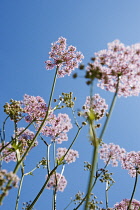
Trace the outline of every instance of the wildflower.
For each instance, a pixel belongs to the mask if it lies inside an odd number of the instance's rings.
[[[34,119],[38,120],[42,120],[45,116],[46,115],[47,107],[45,102],[43,98],[39,96],[32,96],[25,94],[23,99],[22,104],[24,108],[24,112],[28,114],[25,118],[25,119],[27,122],[31,122]]]
[[[124,199],[119,203],[117,203],[115,204],[113,209],[116,210],[127,210],[129,203],[130,200],[128,199]],[[130,209],[139,210],[140,208],[140,201],[138,201],[134,199],[133,199],[131,203]]]
[[[132,151],[127,153],[126,154],[123,158],[121,162],[122,162],[122,168],[128,170],[128,175],[129,173],[131,177],[135,177],[136,175],[136,170],[140,175],[140,151],[136,152]]]
[[[121,161],[124,156],[126,152],[125,149],[121,148],[120,147],[119,145],[115,145],[111,143],[109,144],[103,144],[102,148],[99,151],[100,155],[100,159],[103,159],[105,163],[111,164],[110,163],[115,167],[118,166],[118,160]]]
[[[104,116],[107,109],[108,109],[108,105],[105,103],[105,99],[101,98],[99,94],[95,94],[95,95],[91,97],[89,96],[87,96],[86,101],[83,108],[84,108],[85,115],[87,115],[92,109],[94,113],[95,120],[99,120],[100,119]]]
[[[57,143],[61,143],[68,140],[67,133],[72,127],[71,120],[67,114],[63,114],[59,113],[58,116],[55,115],[51,109],[50,110],[48,116],[46,120],[42,129],[41,128],[41,133],[46,136],[48,136],[52,138],[52,141],[57,141]],[[25,113],[29,114],[25,117],[25,119],[27,122],[31,122],[34,118],[36,123],[35,125],[36,127],[36,131],[39,128],[46,114],[46,112],[48,109],[48,108],[44,100],[44,99],[39,96],[35,97],[33,96],[25,95],[24,97],[23,104]]]
[[[140,44],[136,44],[131,46],[126,46],[118,40],[116,40],[111,43],[108,44],[108,49],[99,51],[100,52],[95,53],[94,63],[91,65],[94,65],[93,72],[94,70],[95,72],[98,67],[101,76],[99,80],[98,86],[109,91],[114,92],[115,92],[117,87],[117,83],[119,82],[118,91],[118,95],[127,97],[128,96],[135,96],[139,95],[140,91],[140,57],[139,59],[140,51]],[[88,67],[88,71],[90,71],[90,67]]]
[[[53,188],[54,189],[57,191],[59,191],[63,192],[67,184],[67,181],[64,176],[58,173],[53,173],[55,174],[52,174],[50,178],[46,188],[49,189]],[[48,177],[47,175],[46,179]]]
[[[0,158],[6,162],[8,163],[8,162],[12,161],[16,162],[16,160],[17,160],[15,151],[12,146],[12,145],[8,143],[10,142],[7,142],[4,144],[0,143],[0,149],[1,149],[5,146],[6,146],[2,151],[0,155]]]
[[[49,52],[49,58],[53,60],[54,61],[49,60],[45,61],[46,65],[46,69],[49,70],[53,69],[55,66],[59,67],[58,73],[58,77],[63,77],[66,75],[68,75],[69,76],[74,69],[77,68],[78,68],[78,64],[82,62],[82,60],[84,57],[82,53],[76,51],[76,47],[72,46],[68,46],[68,49],[66,43],[66,39],[62,37],[60,37],[57,42],[52,43],[51,52]]]
[[[19,177],[15,174],[12,172],[7,172],[7,170],[3,169],[1,170],[0,171],[0,189],[2,194],[0,195],[3,196],[7,196],[8,192],[8,190],[9,190],[13,187],[17,188],[18,187]],[[11,182],[10,186],[9,186],[6,188],[7,181],[8,183],[10,180]]]
[[[58,148],[57,151],[57,159],[60,160],[64,157],[64,158],[64,162],[65,160],[67,164],[68,162],[68,164],[76,161],[76,158],[80,158],[79,157],[78,151],[71,149],[70,149],[67,154],[67,149],[65,148]],[[65,158],[64,156],[66,154]]]
[[[17,160],[16,155],[16,150],[19,150],[21,156],[22,155],[23,155],[26,150],[30,145],[34,137],[34,133],[28,129],[27,129],[24,131],[25,128],[23,127],[17,129],[16,136],[14,133],[13,137],[13,141],[9,144],[9,142],[8,142],[4,144],[1,144],[0,142],[0,149],[5,146],[5,147],[2,151],[0,157],[2,159],[8,163],[8,162],[13,161],[15,162]],[[32,148],[38,145],[38,143],[39,142],[35,141],[32,147]]]
[[[19,136],[17,138],[18,143],[20,147],[19,146],[20,152],[22,155],[30,145],[35,135],[34,136],[34,132],[33,132],[28,129],[27,129],[24,131],[25,128],[23,127],[21,127],[17,129],[17,134],[15,135]],[[38,143],[36,139],[32,147],[32,148],[38,145]],[[21,132],[21,136],[20,134]]]
[[[43,134],[43,135],[51,137],[52,141],[55,141],[60,144],[64,141],[67,141],[68,140],[67,133],[72,127],[71,120],[67,114],[65,114],[59,113],[58,116],[54,115],[53,114],[52,118],[48,119],[43,127],[41,131]]]

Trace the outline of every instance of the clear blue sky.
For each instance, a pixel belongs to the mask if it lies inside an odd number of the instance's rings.
[[[85,56],[84,63],[88,63],[94,52],[101,50],[106,48],[108,42],[118,39],[127,45],[129,45],[140,42],[140,0],[133,1],[121,0],[114,1],[110,0],[105,1],[103,0],[66,0],[50,0],[11,0],[1,0],[0,7],[1,12],[0,17],[1,44],[0,49],[0,67],[1,71],[0,78],[0,100],[1,126],[5,116],[2,112],[4,103],[9,101],[12,98],[16,100],[22,100],[24,93],[35,96],[40,95],[47,101],[48,100],[54,71],[46,71],[44,61],[48,59],[48,54],[52,42],[56,41],[61,36],[67,38],[68,44],[76,46]],[[129,151],[136,151],[140,150],[140,125],[139,121],[140,113],[140,97],[132,97],[128,98],[119,98],[117,103],[107,131],[104,137],[104,141],[108,143],[112,142],[119,145]],[[91,155],[91,149],[87,137],[87,130],[85,127],[73,148],[79,151],[80,157],[75,163],[67,166],[64,174],[68,181],[67,187],[63,193],[58,193],[58,210],[63,210],[70,200],[79,190],[83,192],[86,188],[88,173],[83,171],[83,161],[90,161]],[[111,188],[108,206],[112,207],[115,203],[120,201],[124,198],[130,198],[134,180],[125,171],[118,168],[110,168],[112,172],[117,173],[113,176],[117,183]],[[85,97],[90,94],[83,78],[74,81],[71,77],[66,77],[58,80],[55,93],[56,98],[63,92],[67,92],[72,91],[77,98],[76,108],[80,108],[85,101]],[[32,200],[44,182],[45,171],[41,170],[37,170],[33,177],[27,177],[25,180],[25,187],[23,188],[21,202]],[[46,190],[35,207],[38,210],[47,210],[51,209],[50,199],[52,191]],[[27,158],[27,169],[34,167],[37,161],[45,155],[44,145],[40,144],[39,151],[32,152],[32,156]],[[14,209],[14,196],[17,191],[13,190],[6,199],[2,208],[6,210],[10,210]],[[96,88],[96,92],[100,93],[102,97],[106,97],[107,103],[110,103],[113,94],[101,90]],[[95,192],[99,200],[104,200],[104,188],[100,185]],[[140,200],[140,184],[138,184],[135,199]],[[7,138],[12,135],[12,127],[10,123],[7,126],[8,133]],[[69,132],[69,139],[72,139],[76,130]],[[9,165],[5,164],[11,171],[13,164],[10,163]],[[64,144],[63,147],[69,144]]]

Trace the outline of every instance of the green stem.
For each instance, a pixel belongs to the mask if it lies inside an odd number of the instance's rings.
[[[59,165],[56,165],[54,169],[49,173],[47,179],[41,189],[32,203],[27,209],[27,210],[31,210],[32,208],[38,200],[41,195],[43,192],[51,176],[55,171]],[[67,151],[63,157],[63,160],[74,143],[78,136],[80,131],[82,128],[83,127],[80,127],[77,132],[75,137],[68,149]]]
[[[65,157],[66,156],[70,149],[73,145],[77,138],[79,134],[81,129],[83,128],[81,127],[83,126],[79,127],[74,139],[73,140],[66,152],[63,157],[62,160],[63,161]]]
[[[118,81],[115,93],[114,92],[114,96],[110,107],[109,112],[107,116],[102,130],[99,138],[101,140],[102,139],[108,124],[111,117],[111,115],[113,111],[113,109],[115,105],[117,97],[119,85],[119,78],[118,76]]]
[[[2,143],[4,143],[5,139],[5,126],[6,122],[9,117],[10,116],[7,116],[3,123],[2,133],[3,133]]]
[[[97,175],[97,173],[94,181],[94,182],[92,186],[91,191],[92,191],[98,179],[101,175],[103,172],[103,170],[100,172],[101,173]],[[87,197],[87,193],[84,198],[82,200],[78,205],[75,209],[74,207],[74,210],[77,210],[82,204],[86,199]],[[104,169],[105,170],[110,160],[110,157],[109,159],[103,169]]]
[[[48,175],[50,172],[50,165],[49,161],[50,157],[50,148],[51,144],[47,146],[47,169]]]
[[[136,190],[136,186],[138,181],[138,173],[136,168],[136,176],[134,186],[131,197],[129,203],[127,210],[129,210],[131,205],[132,199],[133,201],[134,194]]]
[[[44,184],[39,192],[34,200],[27,209],[27,210],[31,210],[39,198],[43,192],[51,176],[55,171],[57,169],[58,165],[50,172],[50,173],[47,178]]]
[[[56,165],[56,160],[55,162],[56,158],[56,143],[54,139],[53,146],[53,157],[54,161],[53,159],[54,163],[54,168]]]
[[[28,129],[33,122],[35,122],[35,119],[33,119],[21,132],[16,136],[18,137]]]
[[[105,195],[106,203],[106,209],[108,209],[108,182],[107,180],[106,185]]]
[[[89,181],[87,193],[86,203],[85,204],[85,208],[83,209],[87,210],[88,208],[88,204],[90,197],[91,190],[92,188],[93,178],[95,178],[95,173],[97,165],[98,155],[98,145],[96,145],[95,147],[94,145],[93,154],[92,160],[91,171]]]
[[[55,188],[53,191],[53,205],[52,210],[56,210],[56,201],[57,193]]]
[[[8,145],[10,145],[14,139],[12,137],[12,140],[6,144],[0,149],[0,154],[4,148],[5,149]]]
[[[71,202],[63,209],[65,210],[72,204],[73,200],[69,201]]]
[[[22,187],[24,176],[24,170],[22,166],[21,171],[21,175],[22,173],[19,186],[18,191],[16,202],[15,210],[18,210],[19,199],[20,197]]]
[[[18,170],[22,162],[25,158],[28,153],[32,147],[35,141],[41,130],[44,125],[49,113],[49,110],[50,108],[53,95],[56,82],[57,77],[57,73],[59,69],[59,67],[57,66],[54,78],[52,87],[50,96],[49,100],[48,107],[46,114],[40,126],[33,139],[30,145],[27,149],[23,156],[22,157],[17,163],[13,171],[14,174],[15,172],[15,175]],[[1,204],[4,198],[4,196],[1,196],[0,201]],[[10,180],[7,184],[6,188],[8,188],[8,187],[11,183],[11,182]]]
[[[27,149],[25,153],[24,154],[21,159],[16,166],[14,170],[14,173],[16,173],[18,169],[20,164],[24,159],[32,147],[35,141],[41,130],[44,125],[49,113],[49,110],[50,108],[53,95],[56,82],[57,76],[57,74],[59,67],[57,67],[56,70],[54,78],[52,87],[49,101],[48,106],[48,108],[45,116],[40,126],[33,139],[30,145]]]

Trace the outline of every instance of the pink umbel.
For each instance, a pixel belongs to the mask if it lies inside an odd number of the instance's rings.
[[[65,154],[66,154],[66,156],[64,157],[64,161],[69,164],[70,163],[75,162],[77,157],[78,158],[79,158],[79,154],[78,151],[71,149],[69,150],[67,154],[66,153],[67,151],[67,149],[65,148],[58,148],[57,151],[57,159],[60,160],[62,159]]]
[[[99,94],[95,94],[95,95],[91,97],[89,96],[86,97],[86,101],[84,105],[85,113],[90,112],[88,111],[93,110],[95,115],[95,120],[99,120],[100,119],[104,116],[107,109],[108,109],[108,105],[106,104],[105,99],[101,98]]]
[[[116,40],[111,43],[108,44],[108,49],[102,50],[96,53],[95,52],[94,65],[99,67],[101,74],[102,72],[102,77],[99,81],[98,86],[109,91],[114,92],[115,92],[117,87],[118,79],[119,77],[119,82],[118,95],[127,97],[128,96],[138,96],[140,92],[140,44],[136,44],[131,46],[126,46],[118,40]]]
[[[58,77],[63,77],[66,75],[68,75],[69,76],[74,69],[77,68],[78,68],[79,63],[81,63],[83,58],[84,58],[83,54],[80,52],[76,51],[76,47],[72,46],[68,46],[67,48],[66,40],[67,39],[63,37],[59,37],[57,42],[52,43],[51,52],[49,52],[49,58],[53,60],[49,60],[45,61],[46,65],[46,69],[49,70],[53,69],[55,67],[59,67],[58,73]]]
[[[46,188],[49,189],[56,189],[54,190],[59,191],[63,192],[67,184],[67,181],[64,176],[58,173],[53,173],[55,174],[52,174],[50,178]],[[48,177],[47,175],[46,178]]]

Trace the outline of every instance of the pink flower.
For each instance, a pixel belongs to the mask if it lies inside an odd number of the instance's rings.
[[[8,162],[12,161],[16,162],[17,160],[15,151],[13,151],[13,149],[10,143],[9,145],[4,148],[1,153],[0,158],[6,162],[8,163]],[[0,149],[4,146],[8,144],[10,142],[6,142],[3,146],[1,142],[0,144]]]
[[[50,178],[46,188],[49,189],[53,188],[54,189],[57,191],[59,191],[63,192],[67,184],[67,181],[64,176],[58,173],[53,173],[55,174],[52,174]],[[46,178],[48,177],[47,175]]]
[[[38,120],[42,120],[45,116],[46,115],[47,107],[45,102],[43,98],[39,96],[32,96],[25,94],[24,97],[24,99],[22,103],[24,108],[24,112],[28,114],[29,115],[25,117],[25,119],[27,122],[31,122],[34,119]]]
[[[1,170],[0,171],[0,189],[3,193],[7,195],[7,190],[12,189],[10,188],[14,187],[16,188],[18,187],[18,183],[20,179],[19,178],[18,176],[11,171],[12,172],[7,172],[7,170],[3,169]],[[9,187],[8,188],[8,189],[6,187],[6,185],[8,181],[11,181],[11,183]]]
[[[125,153],[127,154],[123,157],[122,162],[122,168],[128,170],[128,174],[130,174],[130,176],[135,177],[136,175],[136,169],[139,174],[140,172],[140,151],[136,152],[132,151],[128,153]]]
[[[95,94],[92,98],[89,96],[87,96],[85,104],[84,103],[85,114],[87,113],[91,110],[93,110],[93,111],[95,115],[95,120],[99,120],[100,119],[104,116],[107,109],[108,109],[108,105],[105,103],[105,99],[101,98],[99,94]]]
[[[83,54],[80,52],[76,52],[76,47],[72,46],[68,46],[67,50],[66,47],[67,47],[66,43],[66,39],[62,37],[60,37],[57,42],[52,43],[51,53],[50,51],[49,54],[49,58],[53,60],[52,61],[50,60],[45,61],[46,65],[46,69],[49,70],[53,69],[55,66],[59,67],[58,73],[58,77],[63,77],[66,75],[68,75],[69,76],[74,69],[77,68],[78,68],[79,63],[81,63],[83,58],[84,58]]]
[[[67,164],[68,162],[68,164],[76,161],[76,158],[80,158],[79,157],[78,151],[70,149],[64,159],[66,162]],[[66,154],[67,150],[66,148],[58,148],[57,151],[57,159],[60,160],[61,160],[62,157]]]
[[[67,141],[68,140],[67,133],[72,127],[71,120],[67,114],[63,114],[59,113],[58,116],[54,115],[52,115],[52,118],[48,119],[45,124],[41,131],[44,134],[42,135],[48,136],[52,138],[52,141],[55,141],[60,144],[64,141]]]
[[[118,81],[118,76],[119,78],[119,82],[118,95],[121,96],[125,96],[125,97],[134,95],[135,96],[139,95],[140,91],[140,44],[136,44],[131,46],[126,46],[118,40],[116,40],[111,43],[108,44],[108,49],[106,50],[102,50],[96,53],[95,52],[95,57],[94,66],[99,68],[100,69],[100,73],[102,73],[102,77],[99,81],[98,86],[109,91],[114,92],[116,91],[116,89]]]
[[[115,167],[118,166],[118,160],[121,161],[124,156],[126,152],[125,149],[121,148],[120,147],[119,145],[115,145],[111,143],[109,144],[103,144],[101,149],[99,151],[100,155],[100,159],[103,159],[105,163],[111,164],[110,163]]]
[[[131,200],[127,199],[124,199],[119,203],[117,203],[115,204],[113,209],[116,210],[127,210],[128,204],[129,206],[129,201]],[[134,199],[133,199],[131,203],[131,205],[130,209],[139,210],[140,208],[140,201],[138,201]]]
[[[30,145],[35,135],[34,136],[34,132],[33,132],[28,129],[26,129],[20,136],[19,134],[26,128],[22,127],[20,128],[18,128],[17,131],[17,135],[19,135],[17,138],[18,141],[21,147],[20,146],[21,150],[20,148],[20,153],[23,154]],[[36,139],[32,147],[32,148],[38,145],[38,143]]]
[[[42,134],[46,136],[48,136],[52,138],[52,141],[56,141],[57,143],[61,143],[68,140],[67,133],[72,127],[71,120],[67,114],[63,114],[59,113],[58,116],[55,115],[51,109],[50,110],[48,116],[42,129],[41,130]],[[36,128],[37,131],[40,126],[40,125],[46,114],[46,112],[48,109],[48,108],[44,100],[44,99],[39,96],[35,97],[33,96],[25,95],[24,97],[23,104],[25,113],[29,114],[25,117],[25,119],[27,122],[31,122],[34,118],[35,119],[36,125],[35,124]]]

